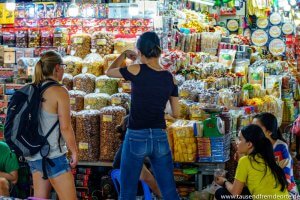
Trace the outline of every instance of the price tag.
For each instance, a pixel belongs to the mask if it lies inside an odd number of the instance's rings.
[[[112,115],[103,115],[103,122],[112,122],[112,118],[113,119]]]
[[[105,83],[104,81],[98,81],[97,84],[97,86],[102,87],[106,84]]]
[[[79,149],[82,150],[88,150],[89,149],[89,145],[90,144],[86,143],[79,142]]]
[[[123,83],[122,86],[123,90],[131,90],[131,83]]]
[[[97,45],[106,45],[107,44],[107,40],[105,39],[98,39],[97,41]]]
[[[113,97],[112,100],[112,104],[121,104],[121,98],[117,97]]]

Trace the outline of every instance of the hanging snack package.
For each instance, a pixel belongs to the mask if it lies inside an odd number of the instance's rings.
[[[280,76],[275,75],[272,75],[265,77],[265,87],[267,91],[267,94],[270,95],[274,96],[278,98],[281,98],[281,91],[282,81],[282,77]]]
[[[243,83],[245,84],[247,81],[248,74],[248,70],[250,63],[250,61],[248,60],[237,60],[235,65],[234,70],[235,74],[240,77],[243,77]]]
[[[53,18],[57,17],[55,15],[56,4],[51,2],[52,3],[46,3],[46,7],[45,18]]]
[[[116,106],[120,106],[126,109],[127,112],[129,112],[130,104],[130,99],[131,99],[129,94],[125,93],[116,93],[111,96],[111,104]]]
[[[126,114],[126,110],[123,108],[119,106],[111,106],[103,108],[100,111],[100,128],[101,126],[100,133],[100,161],[113,161],[114,159],[115,154],[119,148],[121,144],[121,141],[116,131],[115,127],[121,123]],[[133,145],[135,145],[134,142],[133,140]]]
[[[95,32],[92,36],[92,48],[97,50],[97,54],[98,53],[103,57],[106,55],[111,54],[113,53],[114,41],[114,37],[112,34],[100,32]]]
[[[96,78],[96,90],[98,89],[100,93],[108,93],[106,94],[112,95],[116,93],[118,93],[118,87],[119,79],[114,78],[110,78],[105,75]]]
[[[105,107],[110,105],[110,103],[111,99],[109,95],[104,93],[90,93],[84,97],[84,104],[85,108],[90,107],[92,109],[99,110]]]
[[[72,90],[73,88],[73,76],[70,74],[68,74],[64,73],[62,81],[62,83],[68,90]]]
[[[250,84],[258,84],[262,86],[263,88],[264,84],[264,66],[258,66],[254,67],[253,66],[249,67],[248,77],[249,83]]]
[[[16,39],[15,34],[13,31],[14,30],[6,30],[8,31],[4,31],[3,34],[3,45],[7,45],[9,47],[15,47],[16,43]]]
[[[70,99],[70,103],[71,109],[72,111],[76,111],[76,112],[84,110],[84,98],[86,94],[85,92],[78,90],[71,90],[69,91]]]
[[[219,56],[219,63],[220,63],[227,67],[227,69],[231,69],[232,67],[232,65],[234,61],[236,53],[236,50],[225,49],[221,49]]]
[[[16,47],[21,48],[27,48],[28,46],[28,31],[25,29],[20,29],[16,30]]]
[[[84,110],[82,111],[77,113],[76,116],[76,137],[77,147],[79,151],[79,161],[98,161],[99,159],[100,134],[100,112],[96,110]]]
[[[82,69],[82,62],[83,62],[81,58],[73,56],[66,56],[64,57],[63,58],[63,63],[67,65],[65,71],[64,69],[65,73],[66,73],[70,74],[74,76],[75,76],[81,73]]]
[[[75,56],[77,56],[83,59],[84,58],[90,53],[91,45],[91,36],[88,34],[80,33],[76,33],[78,34],[73,34],[71,37],[71,50],[74,50],[75,52]]]
[[[69,37],[68,34],[68,29],[64,28],[60,28],[58,27],[54,29],[53,40],[53,46],[56,47],[62,47],[67,48],[68,46]]]
[[[87,94],[92,93],[94,92],[95,88],[95,81],[96,77],[94,75],[90,74],[80,74],[76,76],[75,76],[73,80],[73,87],[75,87],[79,90],[86,92]]]
[[[41,47],[52,47],[53,45],[53,35],[51,29],[42,29],[41,32]]]
[[[28,34],[29,41],[28,42],[28,47],[31,48],[39,47],[40,45],[40,33],[38,29],[34,28],[35,29],[29,29]]]
[[[104,61],[102,57],[97,53],[94,53],[97,51],[93,49],[91,53],[86,56],[83,61],[82,73],[86,73],[95,74],[93,75],[98,76],[103,75],[103,67]]]

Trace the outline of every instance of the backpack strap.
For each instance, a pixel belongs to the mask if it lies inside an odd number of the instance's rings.
[[[50,159],[48,157],[50,151],[50,147],[49,145],[49,150],[46,155],[42,154],[42,150],[41,149],[40,153],[42,157],[42,165],[43,175],[43,179],[48,179],[48,176],[46,168],[47,162],[48,162],[51,167],[54,167],[55,165],[55,163]],[[59,120],[57,120],[57,121],[51,128],[45,136],[45,143],[47,143],[47,139],[49,136],[53,131],[59,124]]]
[[[58,83],[57,81],[51,80],[46,80],[45,82],[41,83],[40,88],[40,93],[41,95],[49,88],[53,86],[63,86],[63,85]]]

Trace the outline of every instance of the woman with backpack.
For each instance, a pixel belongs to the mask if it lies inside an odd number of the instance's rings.
[[[295,197],[299,194],[296,183],[295,182],[293,170],[293,160],[291,154],[290,155],[288,146],[283,138],[278,126],[277,118],[272,114],[270,113],[265,112],[256,115],[253,120],[253,124],[260,126],[263,131],[265,135],[270,141],[272,143],[275,157],[276,160],[278,165],[282,168],[285,174],[288,184],[288,190],[291,196]],[[292,199],[296,199],[298,198],[294,198]]]
[[[26,157],[32,173],[34,192],[34,197],[48,199],[50,198],[50,193],[53,186],[60,200],[73,200],[77,199],[73,175],[71,172],[71,167],[74,168],[77,164],[78,160],[77,149],[74,133],[71,125],[70,108],[70,101],[67,89],[58,83],[63,77],[65,65],[60,54],[54,51],[45,51],[42,55],[35,67],[34,78],[33,84],[40,86],[53,82],[57,84],[48,87],[42,94],[42,100],[39,115],[39,128],[44,135],[52,129],[52,130],[47,140],[49,145],[44,145],[40,153],[38,153],[32,156]],[[66,158],[67,148],[71,151],[71,162]],[[47,162],[43,163],[43,156],[47,156]],[[45,179],[45,171],[48,178],[49,179]],[[57,126],[54,125],[58,122]]]
[[[276,163],[271,142],[269,140],[264,134],[261,128],[256,125],[252,124],[242,128],[238,136],[237,147],[238,153],[246,155],[239,159],[234,182],[230,183],[225,177],[217,177],[215,181],[218,184],[223,186],[223,188],[218,189],[215,194],[216,200],[225,199],[224,195],[228,197],[226,199],[262,199],[285,200],[289,200],[290,198],[287,189],[287,182],[283,171]],[[243,189],[246,185],[250,193],[250,194]],[[238,198],[233,195],[247,195]],[[252,197],[249,196],[251,193]]]
[[[170,101],[172,110],[172,114],[175,118],[179,115],[178,88],[173,78],[172,74],[168,71],[163,69],[160,63],[160,56],[162,52],[160,48],[160,40],[156,33],[152,32],[146,32],[141,35],[138,40],[136,45],[138,52],[127,50],[120,55],[111,65],[106,73],[109,77],[122,78],[131,81],[132,89],[130,110],[128,127],[122,149],[121,172],[121,184],[120,200],[132,200],[136,198],[138,182],[145,157],[149,157],[159,187],[164,200],[179,200],[175,184],[173,172],[173,165],[171,153],[166,133],[165,110],[167,102]],[[124,68],[120,68],[124,60],[127,58],[135,60],[139,57],[141,64],[134,64]]]

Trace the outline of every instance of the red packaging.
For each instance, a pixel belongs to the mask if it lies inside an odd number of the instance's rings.
[[[104,27],[108,26],[107,23],[108,20],[104,19],[96,19],[96,26],[100,26]]]
[[[14,26],[17,27],[22,27],[26,26],[26,20],[24,19],[15,19],[15,21]]]
[[[25,22],[26,22],[26,26],[29,27],[37,27],[38,24],[36,19],[26,19]]]
[[[77,171],[78,174],[82,174],[89,175],[91,174],[91,168],[78,168]]]
[[[96,19],[83,19],[83,26],[86,27],[93,27],[97,26]]]
[[[51,26],[51,19],[39,19],[38,22],[38,26],[41,27],[47,27]]]
[[[134,26],[139,27],[144,26],[144,20],[142,19],[132,19],[131,22],[131,26]]]
[[[122,19],[120,22],[120,26],[123,27],[130,27],[131,23],[129,19]]]
[[[6,45],[10,47],[15,47],[16,41],[14,29],[10,28],[12,29],[7,29],[3,30],[3,45]]]
[[[113,21],[115,20],[111,19],[107,19],[106,22],[106,26],[113,26]]]
[[[125,28],[121,27],[119,30],[120,34],[131,34],[131,28],[127,27],[123,27]]]
[[[81,26],[87,22],[85,20],[85,23],[83,23],[83,19],[72,19],[72,25],[75,26]]]
[[[111,21],[111,26],[115,27],[119,27],[120,25],[120,20],[119,19],[115,19]]]
[[[75,183],[76,186],[81,187],[88,187],[88,181],[82,180],[76,180]]]
[[[60,24],[61,20],[57,18],[53,19],[51,19],[51,26],[56,27],[61,25],[61,22]]]
[[[72,19],[70,18],[63,18],[65,19],[60,19],[60,24],[63,26],[72,26]]]
[[[81,174],[77,174],[76,177],[76,179],[81,180],[83,180],[88,181],[89,179],[89,175]]]

